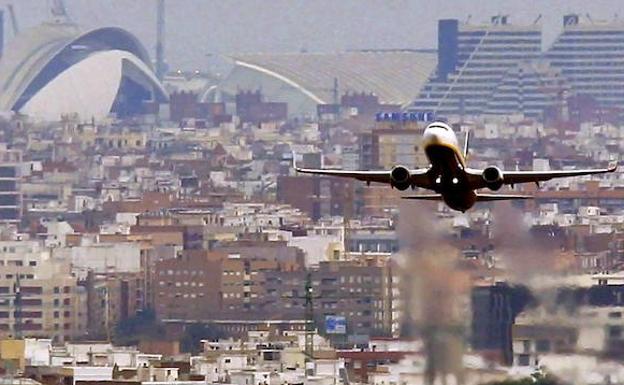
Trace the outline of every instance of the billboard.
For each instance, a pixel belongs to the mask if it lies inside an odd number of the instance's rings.
[[[327,334],[346,334],[346,318],[342,316],[327,315],[325,318],[325,328]]]

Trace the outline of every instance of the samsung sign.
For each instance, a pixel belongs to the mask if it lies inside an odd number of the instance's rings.
[[[325,318],[325,328],[327,334],[346,334],[346,318],[342,316],[327,315]]]
[[[379,112],[375,115],[376,121],[381,122],[430,122],[434,121],[434,112]]]

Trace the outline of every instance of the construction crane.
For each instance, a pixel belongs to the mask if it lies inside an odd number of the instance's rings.
[[[316,329],[315,330],[314,309],[314,299],[321,297],[314,297],[313,292],[312,277],[312,273],[308,272],[306,275],[305,284],[304,288],[305,292],[303,296],[283,296],[283,298],[294,299],[301,299],[305,300],[304,307],[305,305],[305,348],[304,352],[306,357],[306,362],[311,362],[314,358],[314,342],[313,340]]]
[[[165,5],[164,0],[158,0],[157,7],[157,30],[156,53],[156,74],[158,79],[162,81],[164,77],[166,71],[164,59],[164,51],[165,29]]]
[[[305,349],[306,363],[314,360],[314,343],[313,339],[316,332],[315,310],[314,301],[324,297],[320,295],[314,295],[314,292],[312,278],[312,272],[307,272],[304,287],[304,295],[300,296],[296,296],[286,295],[281,298],[296,299],[304,299],[305,317]],[[342,295],[332,295],[327,299],[340,300],[350,299],[353,297]]]
[[[306,322],[305,335],[305,353],[308,360],[310,361],[314,359],[314,340],[313,342],[315,331],[314,308],[314,302],[312,282],[312,277],[311,272],[308,272],[306,276],[305,287],[305,293],[304,297],[305,301],[305,318]]]
[[[7,7],[10,16],[13,33],[13,37],[17,36],[19,32],[19,29],[15,12],[14,8],[12,4],[8,4]]]

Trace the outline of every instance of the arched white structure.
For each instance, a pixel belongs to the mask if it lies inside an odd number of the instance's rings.
[[[147,52],[137,39],[127,31],[113,27],[96,29],[82,34],[74,24],[45,23],[39,26],[23,32],[11,41],[0,61],[0,111],[16,111],[40,120],[59,120],[62,115],[77,113],[81,119],[102,118],[111,112],[126,113],[139,110],[144,100],[166,101],[167,93],[154,75]]]

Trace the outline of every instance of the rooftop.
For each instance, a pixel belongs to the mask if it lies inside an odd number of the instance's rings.
[[[436,54],[432,51],[409,51],[379,51],[328,53],[253,54],[232,55],[237,67],[249,69],[273,77],[299,89],[318,103],[332,103],[334,79],[337,79],[340,95],[349,92],[371,92],[378,96],[382,104],[403,104],[409,102],[417,93],[435,68],[437,61]]]

